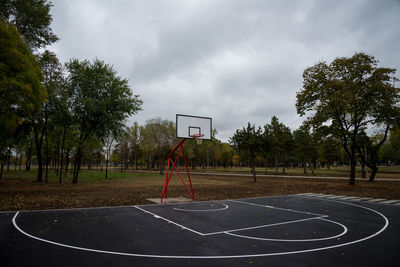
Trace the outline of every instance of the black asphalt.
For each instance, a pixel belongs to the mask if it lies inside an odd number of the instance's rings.
[[[179,204],[168,204],[105,208],[12,212],[0,214],[0,254],[1,266],[244,266],[249,265],[268,266],[400,266],[400,206],[352,201],[339,201],[299,195],[285,196]]]

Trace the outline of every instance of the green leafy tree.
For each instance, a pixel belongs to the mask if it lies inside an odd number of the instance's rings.
[[[390,126],[389,123],[383,130],[383,134],[378,134],[372,137],[367,136],[367,135],[364,131],[360,132],[358,138],[358,142],[357,149],[363,163],[367,165],[371,169],[371,173],[369,179],[370,182],[373,182],[378,171],[378,166],[377,168],[379,157],[379,153],[382,146],[386,142]],[[366,150],[363,148],[367,148]]]
[[[43,77],[40,66],[35,57],[30,51],[21,38],[14,26],[8,23],[0,22],[0,115],[0,136],[2,140],[5,140],[13,135],[14,131],[35,112],[40,110],[42,103],[46,101],[47,96],[45,88],[41,84]]]
[[[264,126],[264,137],[269,141],[270,145],[270,149],[274,155],[276,172],[277,174],[278,170],[278,160],[282,161],[282,170],[285,175],[285,161],[288,155],[292,149],[292,136],[290,128],[281,123],[277,117],[273,116],[271,120],[271,123]]]
[[[389,142],[391,147],[392,147],[393,153],[393,158],[394,164],[398,164],[398,163],[400,159],[400,129],[397,125],[397,127],[391,129],[390,132]]]
[[[36,146],[36,154],[38,161],[38,170],[37,181],[42,181],[43,165],[45,165],[45,183],[48,179],[49,149],[49,130],[54,130],[56,126],[54,119],[57,114],[62,111],[58,110],[59,105],[58,105],[60,97],[64,88],[64,74],[62,66],[54,53],[46,50],[40,55],[38,57],[44,76],[43,84],[47,92],[48,97],[48,101],[43,104],[40,111],[35,113],[31,120],[31,124],[33,128],[34,136]],[[45,142],[45,152],[44,150],[45,158],[45,164],[43,164],[43,157],[42,152],[43,138]],[[60,123],[64,123],[59,121],[58,121]]]
[[[233,151],[232,147],[227,143],[221,143],[221,152],[222,150],[221,157],[221,162],[224,168],[225,168],[232,163]]]
[[[75,156],[74,168],[73,183],[77,183],[82,159],[84,145],[90,136],[94,135],[102,141],[111,136],[117,137],[121,132],[124,126],[124,122],[127,117],[134,114],[141,109],[142,102],[137,95],[133,95],[128,84],[128,80],[119,77],[113,67],[96,58],[91,64],[88,60],[80,61],[75,59],[67,63],[66,67],[68,71],[68,84],[73,101],[72,106],[73,117],[79,131],[79,135],[77,148]]]
[[[139,146],[141,138],[140,132],[140,128],[137,122],[134,122],[133,126],[132,126],[127,129],[127,133],[129,141],[130,158],[134,161],[130,161],[134,164],[136,171],[138,167],[138,158],[140,155],[140,146]]]
[[[255,125],[251,125],[249,122],[246,128],[244,126],[241,130],[237,129],[233,137],[230,138],[230,142],[235,148],[248,154],[250,161],[250,166],[252,171],[254,183],[256,181],[255,160],[258,152],[259,152],[261,144],[261,135],[262,133],[261,128],[256,129]]]
[[[146,167],[148,171],[151,171],[153,163],[154,156],[156,152],[157,145],[155,141],[149,128],[144,126],[140,126],[140,135],[141,137],[140,142],[140,146],[143,153],[143,158],[146,163]]]
[[[51,44],[57,41],[58,37],[53,33],[51,27],[52,18],[50,11],[52,4],[46,0],[2,0],[0,4],[0,18],[4,21],[14,24],[31,50],[35,50]]]
[[[330,135],[329,136],[325,136],[320,139],[319,145],[321,150],[321,154],[325,162],[328,169],[329,171],[331,166],[334,161],[338,161],[340,158],[340,145],[337,139]]]
[[[357,144],[357,138],[360,132],[377,123],[392,124],[398,112],[399,90],[393,84],[397,80],[394,76],[396,70],[388,68],[378,68],[374,57],[361,53],[356,53],[352,58],[337,58],[329,65],[324,62],[319,63],[305,70],[303,74],[303,89],[297,93],[296,111],[302,116],[309,114],[308,122],[316,129],[328,124],[332,134],[339,139],[350,161],[350,172],[349,185],[355,185],[355,179]]]
[[[315,160],[318,156],[318,148],[317,144],[313,138],[309,128],[307,125],[302,125],[301,127],[293,132],[293,135],[295,147],[294,151],[295,151],[297,158],[301,160],[304,170],[304,174],[307,174],[307,166],[309,166],[313,175],[314,175],[314,168],[313,164]]]
[[[4,22],[0,20],[0,156],[1,166],[3,167],[5,161],[8,157],[7,151],[11,151],[11,145],[16,142],[17,136],[21,137],[20,133],[24,131],[24,124],[31,118],[34,113],[39,111],[41,106],[47,99],[46,91],[41,82],[43,78],[39,63],[24,42],[16,29],[12,24]]]
[[[175,127],[173,122],[168,120],[163,120],[160,118],[155,118],[147,121],[145,126],[148,136],[152,139],[151,143],[154,144],[154,149],[155,149],[154,153],[157,157],[159,162],[159,167],[160,175],[163,175],[163,171],[164,167],[163,164],[170,149],[170,148],[175,140],[174,135],[175,137]]]

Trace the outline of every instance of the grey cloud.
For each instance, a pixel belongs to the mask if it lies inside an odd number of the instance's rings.
[[[164,119],[174,120],[176,112],[212,117],[220,139],[227,140],[238,129],[246,125],[248,121],[260,125],[268,123],[273,115],[277,115],[281,121],[294,129],[300,125],[303,119],[297,116],[295,106],[296,94],[301,88],[303,70],[322,60],[330,61],[339,56],[350,56],[356,52],[361,51],[374,55],[385,66],[400,69],[400,55],[397,51],[400,37],[400,3],[394,0],[372,1],[343,0],[335,1],[257,1],[225,0],[174,1],[170,0],[148,1],[53,1],[54,32],[62,39],[52,47],[63,62],[73,57],[84,59],[100,58],[113,65],[121,76],[129,79],[135,93],[140,94],[144,102],[143,110],[130,120],[144,124],[148,119],[160,116]]]

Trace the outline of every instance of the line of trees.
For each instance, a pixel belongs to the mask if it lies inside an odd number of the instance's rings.
[[[175,123],[159,118],[151,119],[142,127],[136,123],[128,129],[125,125],[126,119],[141,109],[142,102],[138,95],[134,95],[127,80],[119,77],[113,67],[98,59],[92,61],[72,59],[65,64],[61,64],[56,55],[44,48],[58,40],[51,28],[50,2],[43,0],[4,0],[0,5],[0,179],[4,168],[12,162],[25,165],[25,169],[29,171],[33,161],[37,164],[37,181],[47,181],[49,169],[54,169],[60,181],[72,169],[73,183],[77,183],[82,164],[91,167],[105,162],[106,178],[109,160],[122,164],[122,169],[140,165],[150,170],[156,168],[163,174],[166,156],[175,143]],[[214,137],[212,141],[196,146],[193,140],[185,143],[185,151],[192,168],[211,166],[250,166],[256,182],[256,166],[275,166],[275,173],[280,166],[284,174],[288,166],[303,167],[305,173],[309,167],[312,173],[319,164],[330,168],[332,163],[350,163],[350,175],[349,184],[354,185],[357,162],[371,169],[370,181],[374,181],[380,160],[397,164],[400,147],[400,89],[396,86],[399,80],[395,76],[396,69],[378,67],[374,57],[360,52],[349,58],[337,58],[329,64],[322,62],[306,69],[303,74],[303,87],[297,94],[296,108],[299,115],[307,117],[301,127],[293,131],[273,116],[270,123],[258,128],[249,122],[247,126],[237,130],[227,144]],[[371,135],[371,129],[380,130]]]
[[[249,123],[247,127],[237,131],[231,139],[236,148],[249,156],[254,178],[256,180],[254,165],[257,152],[264,154],[273,153],[276,167],[279,157],[284,163],[293,152],[305,167],[307,162],[311,162],[311,169],[318,159],[318,152],[322,150],[328,166],[332,156],[336,154],[335,149],[339,144],[345,153],[350,164],[350,175],[349,184],[354,186],[357,161],[360,161],[371,169],[370,181],[373,181],[378,170],[379,153],[387,140],[389,133],[392,132],[391,137],[392,151],[395,155],[398,150],[394,144],[400,123],[400,89],[395,86],[399,80],[394,76],[396,69],[376,67],[378,62],[371,56],[361,53],[356,53],[352,58],[338,58],[329,64],[322,62],[306,69],[303,74],[303,87],[297,94],[296,108],[299,115],[308,117],[302,125],[291,137],[289,128],[279,123],[276,118],[272,119],[271,124],[264,126],[264,131]],[[380,134],[371,136],[366,133],[372,129],[377,129],[381,130]]]
[[[193,168],[199,168],[206,169],[208,165],[212,168],[223,167],[250,167],[256,181],[255,167],[273,168],[273,173],[286,174],[286,168],[303,168],[304,174],[315,174],[315,169],[322,167],[330,169],[334,166],[349,165],[350,161],[338,138],[330,134],[326,134],[320,131],[315,131],[306,123],[294,131],[280,121],[277,117],[273,116],[270,122],[261,127],[250,124],[236,131],[229,143],[222,142],[215,137],[217,131],[213,130],[213,140],[198,144],[192,140],[188,140],[184,145],[189,165]],[[112,140],[107,145],[100,143],[87,148],[85,152],[84,161],[88,168],[110,161],[115,166],[119,166],[122,171],[129,169],[158,170],[162,175],[165,168],[165,163],[167,155],[178,141],[175,136],[175,124],[171,121],[155,118],[147,121],[145,125],[140,125],[136,122],[128,128],[116,139]],[[384,138],[384,128],[381,133],[371,136],[368,143],[363,147],[370,157],[378,147],[377,163],[396,164],[400,159],[400,131],[395,128],[390,131],[389,137],[379,149],[379,145]],[[366,155],[360,152],[355,160],[361,164],[364,178],[366,174],[362,158]],[[370,180],[373,181],[376,173],[370,172]]]
[[[29,170],[34,155],[38,165],[37,180],[47,182],[49,166],[53,166],[61,182],[63,175],[67,174],[69,166],[72,165],[73,173],[73,183],[77,183],[84,153],[87,147],[97,143],[103,144],[110,138],[115,139],[123,132],[125,119],[139,111],[142,103],[138,95],[133,94],[127,80],[119,77],[113,67],[98,59],[92,61],[72,59],[63,66],[55,54],[47,50],[42,51],[46,46],[59,40],[50,27],[52,19],[50,13],[51,3],[44,0],[7,0],[1,2],[0,21],[0,102],[0,179],[5,165],[9,165],[10,157],[20,158],[25,157],[26,170]]]
[[[176,137],[175,123],[171,121],[159,118],[155,118],[147,121],[145,125],[141,126],[136,122],[130,127],[115,141],[115,145],[111,155],[111,160],[114,164],[118,164],[124,169],[131,167],[135,169],[141,168],[142,169],[153,170],[158,169],[161,175],[165,168],[167,157],[171,150],[179,141]],[[217,131],[213,130],[213,136],[212,140],[198,144],[193,140],[187,140],[184,144],[185,153],[187,157],[188,163],[193,169],[199,167],[204,169],[208,166],[215,167],[226,167],[231,166],[234,155],[234,149],[227,143],[222,142],[215,137]]]
[[[347,153],[343,147],[340,139],[329,133],[313,130],[306,122],[296,130],[291,131],[289,127],[280,122],[278,118],[273,116],[270,123],[258,128],[253,124],[249,123],[246,127],[236,130],[235,134],[230,139],[230,143],[234,149],[234,155],[231,161],[236,165],[245,165],[250,167],[255,181],[256,181],[256,175],[255,168],[260,167],[275,168],[275,173],[285,174],[288,167],[303,168],[304,174],[308,174],[308,169],[314,176],[316,168],[324,167],[330,170],[332,166],[350,165],[350,161]],[[369,180],[374,181],[378,168],[378,163],[391,165],[400,163],[400,130],[396,128],[391,129],[389,133],[386,133],[386,129],[381,128],[379,132],[371,136],[364,136],[364,143],[356,157],[356,162],[362,166],[362,176],[366,178],[366,169],[368,166],[371,170]],[[369,165],[365,164],[365,157],[367,154],[367,160],[374,156],[375,170]],[[281,168],[280,173],[277,168]]]

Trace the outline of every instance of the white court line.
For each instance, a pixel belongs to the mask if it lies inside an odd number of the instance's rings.
[[[265,207],[268,208],[282,210],[287,211],[300,213],[310,215],[315,215],[319,217],[324,217],[329,215],[321,214],[320,214],[308,212],[303,211],[295,210],[284,208],[275,207],[267,205],[259,204],[248,202],[233,200],[229,200],[229,201],[238,203],[250,205],[255,206]]]
[[[227,230],[216,232],[215,232],[204,234],[205,236],[209,235],[222,234],[226,234],[228,233],[241,231],[250,230],[262,228],[266,228],[267,227],[280,225],[293,223],[311,220],[316,219],[321,219],[329,216],[322,216],[320,217],[315,217],[303,219],[296,220],[283,222],[271,224],[262,225],[250,227],[233,229],[231,230]]]
[[[225,234],[241,238],[251,239],[255,240],[268,241],[288,242],[301,242],[320,241],[327,240],[337,238],[346,234],[348,230],[347,227],[342,224],[332,220],[325,219],[320,217],[315,217],[317,218],[311,218],[308,220],[312,220],[314,219],[327,221],[336,224],[340,225],[343,229],[343,232],[337,235],[329,237],[322,238],[308,239],[279,239],[265,238],[261,238],[249,236],[244,235],[234,234],[230,232],[225,232]]]
[[[217,209],[211,209],[201,210],[185,209],[177,208],[173,208],[173,210],[183,211],[196,212],[206,212],[215,211],[219,211],[223,210],[228,209],[229,206],[225,204],[220,204],[224,206],[225,206],[225,207]]]
[[[319,251],[331,249],[341,247],[358,243],[372,238],[382,233],[389,226],[389,221],[386,216],[379,212],[370,208],[355,204],[337,201],[329,200],[324,200],[326,201],[335,202],[343,204],[357,207],[371,211],[377,214],[382,217],[385,221],[384,226],[378,231],[370,235],[363,238],[348,242],[340,244],[329,246],[310,249],[290,251],[283,252],[269,253],[252,254],[234,255],[202,256],[198,255],[161,255],[149,254],[127,253],[120,252],[114,251],[100,250],[82,247],[74,246],[69,245],[48,240],[41,238],[35,236],[25,232],[17,225],[16,221],[19,211],[15,214],[12,220],[14,226],[18,231],[24,235],[36,240],[55,245],[68,248],[91,252],[116,255],[136,257],[156,258],[189,259],[228,259],[241,258],[258,257],[275,256],[296,254]]]
[[[179,224],[173,221],[167,219],[154,213],[148,211],[137,206],[134,207],[146,213],[151,214],[154,218],[161,219],[168,222],[169,223],[173,224],[181,228],[192,232],[199,235],[204,236],[204,234]]]
[[[71,212],[83,210],[88,210],[107,209],[112,209],[127,208],[131,208],[136,207],[133,205],[128,205],[124,206],[104,206],[96,207],[76,208],[68,208],[52,209],[48,209],[28,210],[24,210],[16,211],[18,210],[10,211],[1,211],[0,214],[3,213],[10,213],[23,212],[27,213],[46,212],[54,212],[58,211],[67,212],[71,211]],[[155,205],[153,204],[152,204],[153,206]]]
[[[137,206],[135,207],[139,209],[152,215],[153,215],[153,217],[162,219],[170,223],[177,225],[177,226],[190,231],[197,234],[204,236],[207,236],[220,234],[224,234],[228,232],[232,232],[248,230],[261,228],[283,224],[299,222],[318,218],[323,218],[330,217],[327,215],[317,214],[313,213],[294,210],[282,208],[278,208],[270,206],[263,205],[233,200],[229,200],[229,201],[236,202],[242,204],[252,205],[254,206],[261,207],[265,207],[274,209],[278,209],[286,211],[302,213],[309,215],[318,215],[317,217],[288,221],[273,224],[259,225],[250,227],[242,228],[237,228],[233,229],[214,232],[206,233],[202,233],[187,227],[165,218],[161,216],[138,207]],[[226,206],[226,208],[229,207],[227,206],[229,205],[221,204]],[[202,210],[205,211],[210,211],[208,210]]]

